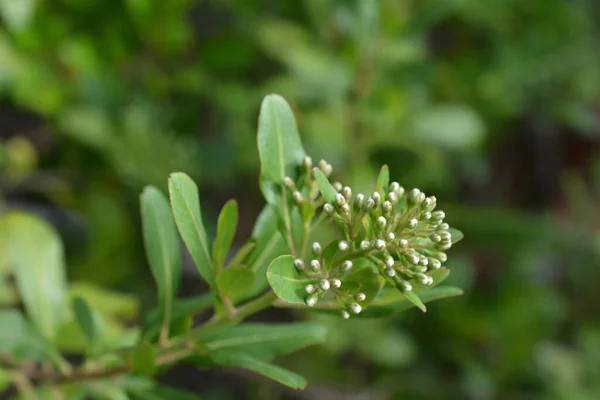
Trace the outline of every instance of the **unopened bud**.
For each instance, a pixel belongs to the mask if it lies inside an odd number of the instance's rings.
[[[360,193],[358,193],[355,198],[354,203],[355,208],[359,210],[363,207],[364,203],[364,198],[365,200],[364,194]]]
[[[304,159],[304,167],[308,170],[310,170],[312,168],[313,162],[311,157],[310,156],[306,156]]]
[[[347,204],[342,204],[340,207],[342,212],[345,214],[349,214],[350,212],[350,206],[346,203]]]
[[[384,271],[385,274],[389,277],[394,277],[396,275],[396,271],[392,268],[386,268]]]
[[[429,266],[433,269],[439,269],[441,266],[441,261],[435,258],[430,258],[429,261]]]
[[[431,197],[427,197],[426,202],[427,200],[427,204],[426,208],[422,203],[422,209],[425,211],[433,211],[435,208],[437,204],[437,200],[435,196],[429,196]]]
[[[335,201],[337,205],[342,206],[340,205],[346,204],[346,200],[344,196],[340,193],[337,193],[335,197]]]
[[[352,195],[352,190],[349,186],[345,186],[342,190],[342,193],[344,197],[345,197],[347,201],[349,201]]]
[[[318,299],[318,295],[314,294],[312,294],[305,299],[306,304],[308,307],[312,307],[317,304]]]
[[[451,241],[451,236],[450,232],[441,230],[437,232],[439,236],[440,236],[442,240],[447,241]]]
[[[293,194],[293,198],[296,203],[301,203],[303,201],[303,197],[301,193],[298,191],[294,191]]]
[[[294,190],[295,188],[295,184],[292,178],[285,176],[283,180],[284,185],[290,189]]]
[[[360,242],[360,248],[363,250],[368,250],[371,246],[371,242],[367,240],[364,240]]]
[[[428,259],[424,256],[421,255],[419,258],[419,265],[423,266],[427,266],[428,264]]]
[[[447,250],[451,248],[452,247],[452,243],[448,241],[449,242],[443,241],[437,247],[441,250]]]
[[[447,257],[446,253],[440,252],[438,252],[435,256],[435,258],[439,259],[442,263],[445,263],[447,261]]]
[[[393,192],[389,192],[386,197],[388,201],[392,203],[393,205],[397,204],[398,200],[397,194]]]
[[[364,209],[365,211],[369,211],[373,209],[375,206],[375,202],[370,196],[366,201]]]
[[[353,264],[352,261],[348,260],[346,260],[342,265],[341,269],[343,270],[341,271],[348,271],[352,268]]]
[[[419,273],[415,275],[416,280],[420,283],[424,285],[428,284],[429,282],[429,276],[426,275],[422,273]]]
[[[312,294],[316,291],[316,287],[314,285],[310,284],[309,284],[305,286],[305,290],[308,294]]]
[[[419,257],[417,254],[413,253],[407,255],[407,259],[411,264],[418,265],[419,263]]]
[[[410,218],[407,223],[407,227],[413,229],[411,228],[415,228],[418,224],[418,220],[415,218]]]
[[[398,182],[391,182],[389,185],[388,190],[391,192],[396,192],[399,188],[400,186]]]
[[[320,279],[319,285],[321,288],[322,289],[326,291],[329,290],[330,286],[330,282],[326,279],[322,279],[321,281]]]
[[[435,243],[439,243],[442,239],[441,240],[441,236],[435,233],[429,236],[430,240]]]
[[[421,203],[421,196],[422,194],[420,190],[416,188],[415,188],[410,191],[410,192],[408,196],[408,200],[409,204],[413,205],[417,205]]]
[[[412,286],[409,282],[401,280],[398,283],[400,290],[404,292],[405,291],[412,291]]]
[[[362,308],[359,304],[355,303],[351,303],[350,306],[352,313],[357,314],[359,314],[362,310]]]
[[[445,218],[445,214],[444,211],[438,210],[439,211],[434,211],[432,214],[432,219],[438,220],[442,220]]]
[[[312,252],[315,257],[316,257],[322,254],[322,248],[319,242],[314,242],[312,245]]]
[[[443,223],[439,225],[438,229],[447,231],[449,228],[449,224],[445,223]]]
[[[331,204],[327,203],[325,205],[324,203],[323,209],[326,213],[331,214],[333,214],[335,210],[333,206]]]
[[[393,242],[395,239],[395,234],[393,232],[389,232],[386,236],[386,240],[389,242]]]
[[[337,181],[332,183],[332,187],[338,192],[340,192],[341,191],[343,186],[340,182]]]
[[[394,260],[391,256],[389,256],[385,258],[385,263],[388,267],[392,267],[393,266],[395,261]]]
[[[375,206],[379,206],[377,205],[381,204],[381,194],[380,196],[379,192],[374,192],[371,196],[371,197],[374,201],[375,202]]]
[[[399,247],[403,249],[406,249],[408,246],[408,241],[405,239],[401,239],[399,242]]]
[[[331,285],[335,288],[339,288],[341,285],[341,280],[337,279],[333,279],[332,281],[331,279]]]
[[[341,310],[341,316],[345,319],[349,319],[350,315],[350,313],[346,310]]]
[[[299,272],[303,272],[305,270],[305,266],[304,262],[300,259],[299,260],[298,258],[294,260],[294,265]]]
[[[385,214],[388,215],[392,212],[393,208],[392,203],[389,201],[385,201],[382,206],[382,209]]]
[[[377,227],[381,230],[385,229],[387,222],[386,218],[382,216],[380,216],[379,218],[378,216],[376,223]]]
[[[355,295],[355,299],[358,301],[364,301],[366,299],[366,295],[363,293],[358,293]]]
[[[386,245],[385,241],[381,240],[382,239],[377,239],[375,242],[375,248],[379,250],[383,250],[384,249]]]
[[[427,211],[425,212],[423,212],[420,216],[420,220],[423,221],[429,221],[427,220],[431,219],[431,212]]]
[[[339,242],[338,247],[340,251],[347,251],[349,249],[349,245],[347,241],[343,241],[343,240]]]
[[[319,271],[321,267],[320,263],[317,259],[313,259],[310,263],[311,267],[312,270],[316,272],[317,271]]]

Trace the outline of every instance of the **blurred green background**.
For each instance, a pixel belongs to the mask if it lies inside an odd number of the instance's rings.
[[[432,304],[426,314],[413,310],[384,321],[349,320],[272,310],[258,316],[262,319],[317,318],[330,327],[329,343],[282,360],[309,379],[307,391],[293,393],[275,384],[229,371],[202,372],[180,366],[160,379],[212,399],[600,399],[600,157],[600,4],[594,0],[284,0],[0,0],[0,210],[25,209],[40,214],[54,225],[65,241],[70,280],[79,282],[78,290],[104,300],[98,286],[128,295],[113,301],[134,322],[137,309],[155,305],[153,283],[143,254],[137,195],[146,183],[165,188],[169,171],[186,171],[199,183],[207,223],[213,230],[218,210],[229,197],[240,200],[239,245],[249,234],[263,203],[257,185],[256,121],[262,96],[272,92],[282,94],[294,108],[307,153],[333,163],[336,178],[358,190],[370,187],[381,164],[389,164],[393,180],[437,196],[452,225],[464,231],[466,239],[450,251],[451,282],[465,289],[465,296]],[[0,270],[0,305],[7,308],[19,303],[8,275]],[[205,290],[189,262],[180,295],[194,295]]]

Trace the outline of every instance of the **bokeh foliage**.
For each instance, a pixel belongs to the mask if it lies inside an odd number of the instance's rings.
[[[93,285],[107,285],[136,295],[148,304],[152,289],[144,260],[136,198],[140,188],[148,183],[164,188],[164,176],[177,169],[189,173],[201,186],[204,212],[215,222],[220,206],[229,197],[248,199],[239,216],[240,232],[247,233],[262,205],[255,183],[259,173],[255,134],[259,104],[266,92],[279,92],[293,104],[307,154],[327,159],[357,191],[371,182],[380,164],[388,163],[392,176],[406,187],[416,186],[441,198],[453,225],[465,230],[467,239],[451,260],[453,283],[465,288],[466,296],[432,306],[426,317],[415,312],[385,322],[343,322],[319,315],[339,335],[328,338],[329,348],[309,349],[301,362],[309,381],[336,388],[350,386],[401,398],[438,399],[455,392],[456,398],[597,398],[600,390],[592,378],[600,372],[598,269],[597,187],[600,180],[594,157],[599,126],[600,63],[598,49],[600,11],[593,1],[532,0],[372,1],[310,0],[285,2],[241,0],[98,1],[78,0],[0,0],[0,139],[0,208],[26,208],[42,214],[57,226],[66,243],[71,278],[83,282],[73,291],[95,307],[112,305],[115,320],[135,316],[138,305],[129,298],[109,297]],[[0,302],[10,306],[17,300],[8,279],[0,281]],[[180,290],[186,294],[199,293],[203,288],[189,281]],[[358,324],[354,329],[334,329],[341,323]],[[566,145],[574,142],[590,149],[584,152]],[[208,226],[212,238],[217,226]]]

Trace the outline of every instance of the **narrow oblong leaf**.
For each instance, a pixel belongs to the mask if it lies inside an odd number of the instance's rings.
[[[362,268],[353,270],[345,279],[344,277],[343,285],[338,289],[339,291],[353,295],[359,292],[365,294],[365,300],[360,303],[364,306],[369,304],[375,300],[381,288],[381,284],[379,279],[379,275],[374,272],[370,267],[364,267]]]
[[[202,220],[198,188],[192,179],[187,175],[183,173],[172,173],[169,179],[169,190],[172,210],[175,221],[180,234],[187,248],[190,253],[201,276],[212,286],[215,284],[215,275],[212,265],[209,243],[205,228]]]
[[[294,177],[296,166],[300,165],[306,155],[301,142],[293,112],[283,97],[275,94],[270,94],[265,97],[261,105],[258,126],[257,142],[261,167],[261,179],[278,184],[282,183],[285,176]]]
[[[282,255],[272,261],[267,271],[267,278],[270,285],[276,295],[283,300],[290,303],[304,303],[306,296],[305,286],[310,280],[299,273],[294,265],[294,257],[290,255]]]
[[[91,346],[94,347],[98,340],[102,329],[99,324],[99,321],[94,312],[83,298],[79,297],[75,297],[72,301],[73,309],[77,322]]]
[[[59,236],[51,226],[41,218],[24,212],[14,211],[0,215],[0,246],[6,253],[3,257],[14,273],[18,290],[27,312],[35,326],[49,339],[53,339],[65,319],[66,303],[66,281],[62,243]]]
[[[390,178],[389,177],[389,169],[387,165],[383,165],[378,176],[376,186],[376,191],[380,192],[380,194],[383,194],[383,191],[388,188]]]
[[[455,243],[462,240],[464,238],[464,234],[459,230],[454,228],[449,228],[448,231],[450,233],[451,237],[452,243]]]
[[[221,351],[210,354],[213,361],[222,366],[235,367],[243,368],[267,377],[293,389],[303,389],[307,383],[303,377],[291,371],[258,359],[242,353],[233,353]]]
[[[159,302],[163,317],[163,324],[168,330],[168,325],[171,318],[172,304],[177,292],[181,277],[180,254],[179,241],[172,213],[167,198],[155,187],[147,186],[140,197],[144,243],[147,257],[153,276],[158,288]]]
[[[217,234],[213,246],[213,253],[212,251],[214,269],[217,271],[222,268],[227,255],[230,249],[237,228],[238,214],[238,206],[236,200],[229,200],[224,206],[219,214],[217,226]]]
[[[426,307],[423,302],[419,297],[418,295],[411,291],[406,291],[404,292],[403,293],[404,297],[408,300],[413,304],[418,307],[421,311],[426,312]]]
[[[317,181],[318,187],[325,200],[330,204],[334,204],[335,199],[337,192],[333,187],[325,175],[319,170],[315,169],[314,173]]]
[[[231,298],[239,296],[245,293],[253,286],[255,278],[253,271],[243,266],[239,265],[229,267],[220,271],[216,279],[217,285],[219,292],[222,296]]]

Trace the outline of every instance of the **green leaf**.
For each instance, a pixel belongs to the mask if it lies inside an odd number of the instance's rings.
[[[5,353],[13,355],[16,359],[42,360],[49,361],[58,367],[61,371],[65,371],[67,364],[51,342],[42,336],[32,327],[26,322],[21,313],[15,310],[0,310],[0,349],[0,353]]]
[[[306,155],[301,142],[293,112],[283,97],[275,94],[270,94],[265,97],[262,103],[259,116],[257,140],[261,167],[261,180],[282,184],[285,176],[295,177],[295,167],[301,164]]]
[[[52,340],[65,319],[66,301],[66,279],[65,275],[62,244],[59,236],[49,224],[40,218],[23,212],[13,211],[0,216],[0,248],[4,248],[7,253],[3,256],[12,268],[18,289],[28,314],[33,322],[46,337]]]
[[[451,237],[452,243],[456,243],[460,241],[464,238],[464,234],[459,230],[454,228],[449,228],[448,231],[451,235]]]
[[[246,265],[247,264],[243,262],[246,258],[252,251],[256,246],[255,242],[251,241],[244,244],[231,259],[228,264],[229,265],[233,265],[242,264]]]
[[[155,356],[154,349],[152,345],[148,343],[144,343],[136,347],[133,352],[131,358],[131,363],[132,371],[136,374],[144,376],[149,376],[153,375],[156,371],[155,360]]]
[[[201,296],[174,300],[171,315],[171,328],[182,323],[182,320],[187,319],[197,313],[205,310],[212,306],[214,302],[214,296],[211,294],[206,294]],[[160,310],[155,308],[156,309],[149,310],[145,315],[143,332],[142,336],[144,340],[151,341],[157,337],[160,329]],[[171,336],[175,333],[170,330]]]
[[[255,324],[251,323],[220,329],[204,336],[201,340],[209,351],[226,350],[236,352],[242,352],[263,360],[269,360],[279,355],[289,354],[311,345],[324,342],[327,331],[322,325],[312,322],[299,322],[284,324]]]
[[[199,398],[191,393],[166,386],[160,385],[155,381],[147,378],[135,376],[124,376],[122,380],[125,390],[131,395],[132,399],[139,400],[196,400]]]
[[[208,239],[201,215],[200,201],[197,186],[189,176],[183,173],[172,173],[169,179],[169,190],[171,202],[171,206],[177,227],[184,242],[193,259],[200,274],[212,287],[215,281],[215,275],[212,266]]]
[[[396,301],[380,305],[378,304],[373,304],[366,310],[358,315],[362,317],[383,317],[407,310],[415,306],[415,304],[413,303],[404,296],[403,296]],[[459,296],[463,294],[462,289],[450,286],[440,286],[418,294],[422,302],[426,303],[443,298]]]
[[[94,312],[89,306],[85,300],[80,297],[75,297],[72,302],[74,313],[78,324],[92,347],[94,347],[98,341],[101,332],[101,328],[99,319]]]
[[[215,271],[217,271],[223,267],[227,255],[230,249],[236,231],[238,218],[238,206],[236,200],[229,200],[224,206],[219,214],[217,226],[217,234],[213,246],[213,263]]]
[[[414,117],[413,135],[421,141],[440,147],[455,150],[460,150],[464,151],[478,147],[481,143],[485,134],[485,125],[480,115],[472,108],[468,106],[459,104],[440,104],[426,109]]]
[[[383,165],[377,178],[376,191],[381,192],[379,193],[383,195],[383,191],[387,189],[389,185],[389,169],[387,165]]]
[[[294,265],[294,257],[290,255],[281,255],[271,262],[267,271],[267,278],[270,285],[276,295],[283,300],[290,303],[304,303],[307,295],[305,290],[305,286],[310,280],[299,273]]]
[[[231,298],[239,296],[245,293],[253,286],[255,278],[253,271],[243,266],[237,265],[239,266],[232,266],[225,269],[221,270],[217,276],[217,286],[222,296]]]
[[[407,291],[403,292],[404,297],[424,312],[426,312],[426,307],[423,302],[419,297],[418,295],[411,291]]]
[[[263,361],[242,353],[233,353],[220,351],[210,355],[213,361],[222,366],[238,367],[252,371],[276,381],[293,389],[303,389],[307,383],[303,377],[293,372],[272,364]]]
[[[90,398],[94,400],[128,400],[130,399],[126,392],[124,388],[116,385],[114,380],[92,380],[87,383],[87,387],[89,394]]]
[[[181,276],[180,253],[179,242],[174,221],[167,198],[155,187],[147,186],[140,197],[144,243],[147,257],[153,276],[158,288],[159,303],[163,317],[163,325],[166,330],[171,319],[172,304],[177,292]]]
[[[325,176],[320,170],[316,169],[315,174],[318,186],[321,193],[326,201],[331,204],[335,204],[335,199],[337,192],[333,187]]]
[[[131,319],[137,316],[140,308],[139,299],[132,295],[106,290],[105,288],[86,282],[72,282],[69,286],[68,291],[70,298],[81,297],[94,310],[104,317],[112,317],[120,319]]]
[[[338,290],[344,293],[353,295],[359,292],[364,293],[366,297],[364,301],[359,304],[363,305],[367,305],[374,301],[381,290],[381,286],[378,274],[375,273],[372,268],[368,267],[354,269],[346,278],[344,278],[342,286]]]

